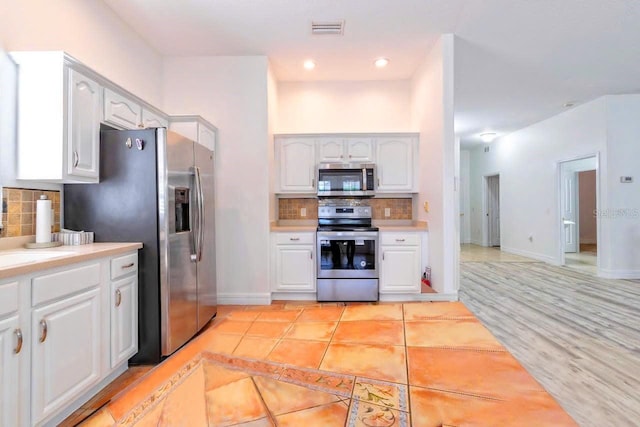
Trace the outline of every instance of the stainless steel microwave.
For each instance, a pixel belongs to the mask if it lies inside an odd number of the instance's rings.
[[[351,196],[370,197],[375,195],[375,179],[376,177],[375,164],[346,164],[320,163],[318,170],[318,179],[317,196]]]

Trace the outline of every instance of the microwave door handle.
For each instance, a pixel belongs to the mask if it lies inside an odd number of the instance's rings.
[[[368,187],[367,184],[367,170],[368,169],[364,168],[362,170],[362,176],[363,180],[362,191],[366,191]]]

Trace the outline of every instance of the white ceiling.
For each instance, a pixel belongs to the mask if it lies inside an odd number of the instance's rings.
[[[494,130],[500,136],[563,111],[566,101],[585,102],[604,94],[640,92],[640,1],[636,0],[214,0],[103,0],[159,52],[165,55],[267,55],[279,81],[324,80],[382,80],[410,78],[439,33],[454,33],[458,37],[455,47],[455,130],[466,147],[479,142],[478,133]],[[310,30],[311,21],[345,20],[344,36],[312,36]],[[387,68],[380,70],[373,67],[373,59],[383,55],[392,61]],[[302,69],[302,61],[312,57],[318,64],[312,72]]]

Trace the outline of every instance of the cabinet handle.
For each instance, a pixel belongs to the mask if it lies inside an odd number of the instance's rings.
[[[384,262],[385,258],[385,254],[383,251],[382,255],[382,259]]]
[[[79,162],[79,155],[77,151],[78,150],[74,150],[73,155],[74,160],[73,162],[73,166],[74,168],[78,166]]]
[[[380,179],[378,176],[377,181],[377,185],[380,186]]]
[[[310,259],[313,260],[313,252],[310,252]]]
[[[40,321],[40,325],[42,329],[42,331],[41,335],[39,339],[39,342],[44,343],[47,337],[48,332],[48,328],[47,323],[45,319],[43,319]]]
[[[352,156],[353,155],[349,154],[349,158],[352,158]]]
[[[312,188],[315,188],[315,178],[312,178]]]
[[[122,299],[122,295],[120,289],[117,289],[115,293],[116,297],[116,301],[115,306],[118,307],[121,305]]]
[[[17,339],[17,344],[15,350],[14,348],[14,353],[16,354],[20,353],[21,350],[23,345],[23,336],[20,328],[16,329],[15,329],[14,333]]]
[[[341,160],[343,158],[345,157],[342,155],[340,155]]]
[[[290,241],[298,241],[301,239],[297,237],[293,238],[294,237],[290,238]]]
[[[142,123],[141,122],[138,126],[138,128],[144,128],[144,124]]]
[[[395,242],[404,242],[405,240],[404,238],[400,239],[398,238],[394,239],[397,241]]]
[[[127,269],[132,267],[136,264],[132,262],[133,263],[126,264],[128,265],[124,265],[120,268],[124,269]]]

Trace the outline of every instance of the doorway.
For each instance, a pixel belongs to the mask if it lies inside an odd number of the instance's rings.
[[[597,185],[598,181],[597,156],[591,156],[560,163],[560,217],[561,237],[560,260],[561,265],[578,269],[593,275],[597,275],[597,239],[598,231],[597,216],[598,196]]]
[[[485,176],[486,196],[486,207],[487,229],[487,246],[492,247],[500,247],[500,182],[499,175]]]

